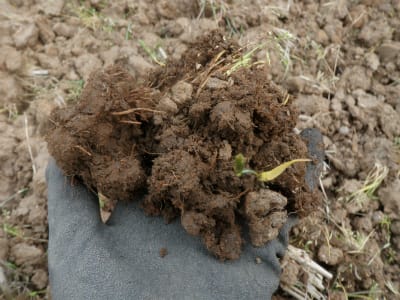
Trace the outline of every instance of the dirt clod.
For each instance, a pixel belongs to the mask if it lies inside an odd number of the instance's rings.
[[[221,33],[215,32],[194,43],[183,55],[183,60],[169,60],[166,67],[157,69],[140,84],[121,67],[115,66],[92,73],[77,105],[56,110],[52,115],[53,127],[48,136],[49,150],[67,175],[78,175],[90,187],[109,198],[119,200],[135,200],[138,191],[144,192],[143,210],[150,215],[163,215],[167,222],[181,216],[182,224],[188,233],[201,236],[208,250],[221,259],[238,259],[243,241],[238,218],[243,217],[247,220],[253,245],[260,246],[275,238],[287,218],[288,210],[304,214],[318,206],[318,196],[310,192],[304,181],[305,164],[297,164],[289,169],[266,189],[254,178],[247,176],[239,178],[234,174],[232,156],[242,153],[247,157],[250,167],[259,170],[270,169],[288,160],[308,157],[307,148],[300,137],[292,133],[297,115],[296,110],[289,105],[283,105],[284,96],[280,89],[267,79],[267,69],[260,67],[244,68],[227,75],[233,56],[240,54],[239,46],[223,37]],[[209,78],[216,78],[215,82],[229,82],[229,86],[218,84],[206,85]],[[215,60],[223,58],[225,65],[217,66]]]
[[[165,249],[164,247],[160,249],[159,254],[161,258],[163,258],[168,255],[168,251],[166,247]]]
[[[14,37],[13,35],[15,45],[17,49],[23,48],[28,46],[32,46],[35,45],[37,40],[39,36],[39,31],[37,27],[32,23],[33,24],[29,24],[21,26],[19,30],[15,32]]]
[[[331,247],[327,245],[322,245],[319,250],[318,255],[319,260],[325,263],[325,264],[333,266],[339,264],[343,259],[343,252],[340,248]]]
[[[37,247],[30,245],[26,243],[19,243],[21,244],[17,244],[11,248],[11,254],[15,257],[15,261],[17,265],[26,264],[32,264],[38,262],[38,261],[41,257],[43,253],[43,250]]]
[[[4,261],[6,259],[8,252],[8,242],[6,238],[0,238],[0,260]]]
[[[288,200],[281,194],[267,189],[256,192],[250,192],[246,197],[244,207],[246,216],[249,223],[251,242],[256,246],[262,246],[267,242],[277,237],[279,230],[286,221],[287,217],[285,209]]]
[[[36,286],[36,288],[40,290],[46,287],[48,282],[48,276],[46,271],[42,269],[39,269],[34,272],[34,274],[31,279],[32,283]]]

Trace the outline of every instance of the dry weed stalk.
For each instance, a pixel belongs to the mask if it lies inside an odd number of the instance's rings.
[[[28,150],[30,157],[32,165],[33,174],[35,175],[36,173],[36,167],[34,161],[32,150],[30,142],[28,127],[28,121],[26,113],[24,113],[24,117],[25,133],[27,144]]]
[[[333,275],[310,258],[307,252],[303,250],[290,245],[289,246],[286,255],[292,260],[296,262],[307,275],[308,280],[305,285],[299,281],[294,285],[291,286],[281,283],[281,288],[286,292],[296,299],[302,300],[307,299],[313,299],[324,300],[328,298],[323,292],[326,288],[323,282],[325,279],[329,281],[333,278]]]

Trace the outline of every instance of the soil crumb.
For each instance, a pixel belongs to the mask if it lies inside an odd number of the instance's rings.
[[[159,254],[161,258],[163,258],[168,255],[168,251],[166,247],[165,249],[164,247],[160,249]]]
[[[168,222],[179,217],[182,225],[189,234],[201,237],[208,250],[221,259],[239,259],[243,242],[241,220],[245,221],[253,245],[260,246],[275,238],[287,218],[288,212],[297,212],[301,217],[315,210],[320,204],[319,191],[312,191],[305,183],[306,163],[295,164],[265,187],[252,176],[236,177],[233,168],[234,156],[241,153],[247,158],[249,168],[260,171],[269,170],[289,160],[308,157],[307,148],[301,137],[293,132],[298,114],[281,89],[268,79],[268,70],[265,66],[253,64],[236,70],[235,65],[243,54],[238,45],[218,32],[212,32],[191,45],[180,60],[171,60],[139,82],[120,66],[113,66],[92,73],[77,104],[73,106],[55,110],[50,117],[53,125],[47,137],[49,151],[67,175],[78,176],[92,189],[108,198],[125,201],[137,199],[139,194],[144,194],[142,206],[146,214],[156,216],[162,215]]]

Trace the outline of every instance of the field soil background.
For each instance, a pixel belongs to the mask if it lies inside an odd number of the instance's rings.
[[[365,298],[370,299],[400,299],[400,15],[400,0],[263,1],[182,0],[172,1],[136,1],[0,0],[0,271],[1,298],[20,299],[51,299],[47,268],[47,220],[45,170],[49,156],[44,136],[48,130],[50,112],[56,107],[65,107],[76,103],[91,73],[99,68],[121,63],[138,83],[150,72],[162,67],[168,59],[180,59],[193,42],[208,32],[218,29],[238,43],[243,50],[243,58],[264,66],[266,80],[271,80],[288,93],[299,113],[295,131],[310,127],[318,128],[324,136],[326,160],[319,184],[324,201],[318,211],[303,217],[291,232],[290,245],[301,251],[332,275],[314,281],[312,264],[302,264],[294,255],[288,255],[281,261],[283,269],[280,288],[274,297],[280,300],[319,295],[327,299]],[[188,94],[188,85],[176,88],[178,95]],[[167,103],[170,109],[175,109],[172,103]]]

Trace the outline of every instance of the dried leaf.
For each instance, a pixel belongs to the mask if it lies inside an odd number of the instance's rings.
[[[295,159],[288,162],[286,162],[269,171],[266,171],[259,174],[259,180],[264,182],[273,180],[274,179],[280,175],[290,166],[295,163],[300,162],[305,162],[312,161],[309,159]]]

